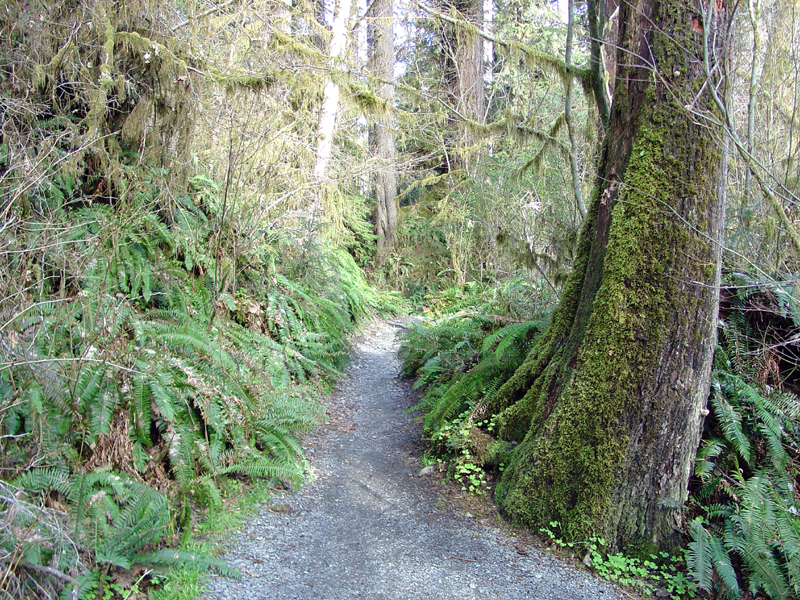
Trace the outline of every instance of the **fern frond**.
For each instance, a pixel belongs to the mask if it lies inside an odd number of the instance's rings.
[[[257,439],[273,456],[280,457],[284,459],[302,454],[302,449],[298,441],[291,431],[270,421],[263,420],[256,422],[256,435]]]
[[[754,592],[763,589],[771,599],[789,600],[790,596],[789,589],[780,565],[771,554],[765,554],[757,552],[746,543],[742,543],[736,547],[737,552],[742,558],[750,574],[750,589]]]
[[[714,460],[721,454],[724,448],[722,441],[715,439],[709,439],[704,441],[702,446],[697,454],[695,465],[695,476],[699,477],[704,480],[708,478],[714,470],[715,464]]]
[[[709,542],[712,560],[714,569],[731,595],[736,596],[740,595],[740,588],[737,576],[729,555],[724,546],[722,541],[715,535],[709,533]]]
[[[69,470],[64,466],[58,466],[56,467],[45,467],[30,469],[14,479],[12,483],[30,494],[34,494],[39,495],[54,490],[65,492],[70,478]]]
[[[519,357],[519,351],[523,349],[523,357],[528,353],[524,351],[528,346],[526,338],[531,337],[534,332],[537,333],[541,332],[540,323],[537,321],[529,321],[520,324],[507,334],[503,338],[498,344],[495,350],[495,359],[499,364],[503,361],[509,348],[516,348]],[[511,324],[509,327],[515,327]]]
[[[254,477],[262,477],[277,480],[288,479],[296,482],[301,475],[294,464],[251,452],[245,459],[235,464],[221,470],[220,474],[238,473]]]
[[[754,398],[754,408],[759,421],[756,426],[768,447],[769,452],[768,454],[777,472],[784,471],[788,460],[788,456],[784,448],[783,441],[785,434],[784,428],[776,416],[778,414],[777,407],[766,399],[760,397]]]
[[[712,591],[714,584],[714,571],[718,575],[729,592],[734,595],[739,594],[739,584],[729,556],[719,538],[704,527],[701,519],[697,518],[690,522],[690,534],[693,541],[688,544],[687,563],[688,572],[696,582],[698,587],[705,591]]]
[[[133,563],[131,558],[113,551],[113,549],[107,550],[98,550],[95,554],[95,562],[99,564],[109,564],[127,571],[131,569]]]
[[[86,406],[94,402],[101,391],[101,386],[105,373],[106,368],[103,363],[84,365],[80,372],[73,392],[75,400],[83,406]]]
[[[706,591],[711,591],[713,583],[713,561],[711,545],[711,540],[712,534],[705,529],[700,518],[697,518],[690,522],[690,532],[693,541],[688,544],[687,565],[688,571],[695,580],[699,588]]]
[[[137,432],[142,443],[149,443],[149,429],[152,418],[152,412],[150,408],[151,389],[146,379],[144,374],[135,374],[132,380],[131,388],[136,426]]]
[[[740,414],[736,411],[726,399],[722,391],[719,381],[714,381],[712,385],[712,393],[710,399],[721,427],[726,439],[733,447],[738,454],[744,459],[746,463],[750,464],[751,460],[751,448],[749,439],[744,433],[742,426],[742,419]]]

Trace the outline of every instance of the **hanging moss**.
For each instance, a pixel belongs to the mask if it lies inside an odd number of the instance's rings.
[[[186,64],[187,49],[176,41],[163,24],[158,3],[134,2],[112,9],[101,0],[73,5],[69,3],[6,2],[0,21],[0,50],[8,61],[18,65],[15,79],[0,81],[0,92],[17,101],[23,119],[12,118],[4,121],[2,132],[46,153],[38,166],[40,172],[67,175],[85,183],[83,190],[88,197],[96,195],[112,202],[125,187],[124,180],[132,175],[125,168],[123,153],[133,144],[139,159],[150,165],[182,171],[187,163],[188,150],[193,128],[190,95],[193,76]],[[33,89],[23,90],[17,83],[31,81]],[[65,115],[58,126],[51,119],[53,115]],[[36,189],[36,182],[18,187]],[[29,19],[31,12],[39,14],[39,19]],[[176,183],[183,179],[179,176],[170,180]]]

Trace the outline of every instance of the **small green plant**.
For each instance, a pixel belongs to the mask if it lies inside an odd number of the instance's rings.
[[[423,467],[436,466],[440,467],[445,463],[442,459],[433,454],[426,452],[421,459],[421,463]]]
[[[484,493],[487,485],[486,474],[482,468],[470,462],[456,465],[454,478],[462,484],[462,491],[468,491],[473,494],[480,495]]]
[[[141,592],[139,583],[143,580],[141,578],[129,586],[118,583],[107,583],[104,587],[103,600],[114,600],[118,598],[125,600],[132,598],[137,598]]]
[[[203,578],[207,575],[202,571],[188,567],[174,568],[154,582],[158,585],[152,589],[148,595],[149,600],[195,600],[199,597],[203,590]]]
[[[556,533],[560,528],[559,521],[551,521],[548,527],[540,528],[539,532],[554,545],[562,549],[569,550],[584,549],[586,553],[583,562],[601,577],[618,585],[632,588],[647,596],[659,595],[676,600],[692,599],[696,596],[695,586],[685,575],[685,560],[665,552],[650,555],[647,560],[628,556],[620,552],[609,554],[605,551],[608,542],[602,537],[594,536],[583,542],[566,542]]]
[[[455,480],[461,484],[462,490],[477,495],[483,495],[488,485],[487,474],[481,466],[477,464],[469,448],[469,441],[473,428],[485,424],[485,422],[473,423],[469,411],[465,411],[452,421],[447,423],[432,435],[431,444],[433,448],[445,448],[449,450],[453,476]],[[439,458],[434,461],[443,464],[443,459]],[[433,457],[429,454],[429,461],[433,461]]]

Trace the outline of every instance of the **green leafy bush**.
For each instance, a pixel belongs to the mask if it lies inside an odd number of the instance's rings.
[[[506,379],[510,377],[527,355],[529,349],[542,329],[542,321],[506,322],[509,320],[482,316],[460,316],[456,315],[431,324],[422,323],[412,324],[404,334],[400,353],[404,374],[417,377],[414,387],[425,391],[421,402],[414,409],[422,411],[425,430],[433,435],[457,415],[476,406],[478,401],[487,402]]]
[[[464,304],[459,302],[461,310],[435,321],[412,323],[404,334],[400,351],[403,373],[417,377],[414,388],[423,390],[422,400],[411,410],[420,411],[429,452],[448,461],[452,477],[461,484],[464,490],[477,494],[483,493],[488,483],[485,469],[498,468],[509,445],[492,437],[493,423],[485,411],[486,404],[524,360],[544,326],[544,320],[518,321],[511,317],[463,310]]]

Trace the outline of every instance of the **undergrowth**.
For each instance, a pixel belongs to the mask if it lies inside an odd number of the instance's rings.
[[[74,205],[74,189],[64,182],[44,185],[30,195],[32,213],[17,212],[18,221],[3,227],[0,280],[4,298],[0,331],[4,354],[0,370],[0,463],[5,481],[0,506],[4,516],[0,539],[0,590],[17,598],[73,594],[77,597],[115,596],[118,576],[141,564],[148,570],[139,588],[158,582],[158,573],[178,564],[233,573],[210,555],[173,549],[199,508],[218,509],[240,480],[260,478],[295,487],[303,478],[303,462],[297,434],[317,424],[322,410],[316,399],[336,378],[348,352],[348,336],[376,311],[390,312],[401,306],[398,297],[374,291],[348,253],[320,246],[300,248],[293,239],[269,233],[231,257],[212,240],[221,234],[208,183],[194,185],[172,213],[160,210],[159,191],[145,179],[120,203]]]
[[[690,523],[689,566],[699,588],[724,598],[738,598],[745,594],[762,594],[774,599],[800,598],[800,461],[800,400],[785,387],[785,378],[795,376],[789,368],[792,348],[778,341],[782,328],[793,332],[798,324],[797,312],[787,300],[792,297],[779,285],[754,284],[738,274],[731,312],[722,320],[709,405],[711,412],[696,463],[692,505],[697,515]],[[765,315],[770,325],[768,329],[758,326]]]
[[[592,537],[583,542],[564,542],[560,536],[560,522],[554,521],[549,523],[549,527],[540,528],[539,533],[556,548],[568,552],[575,552],[583,555],[583,564],[592,569],[598,576],[617,585],[633,589],[645,596],[667,597],[676,600],[696,597],[695,585],[686,575],[686,559],[662,551],[644,558],[630,557],[621,552],[610,554],[606,551],[606,540],[601,537]]]
[[[526,288],[523,279],[515,278],[492,290],[482,290],[475,286],[466,286],[449,291],[432,304],[435,314],[449,308],[445,314],[409,326],[403,337],[400,353],[404,375],[416,377],[414,388],[424,391],[420,403],[410,410],[419,412],[429,456],[446,461],[451,476],[468,492],[482,495],[489,485],[486,470],[499,470],[509,444],[492,439],[493,423],[490,416],[486,414],[486,404],[523,361],[546,325],[547,315],[535,320],[519,320],[518,314],[536,303],[537,293],[533,287]]]
[[[657,593],[678,599],[700,596],[734,598],[763,596],[787,600],[800,597],[800,465],[800,422],[794,338],[799,324],[791,293],[780,285],[749,282],[740,273],[721,316],[708,415],[686,509],[685,549],[682,557],[606,555],[600,537],[569,548],[583,548],[585,564],[601,576],[649,595]],[[513,448],[493,437],[494,416],[485,412],[486,403],[522,362],[547,322],[546,318],[526,321],[495,314],[480,303],[483,299],[474,286],[451,290],[434,303],[438,317],[409,328],[401,350],[404,373],[417,378],[415,386],[423,391],[422,401],[415,407],[423,421],[428,462],[442,461],[465,492],[483,494],[493,473],[498,475]],[[539,532],[548,540],[563,547],[555,523]]]
[[[15,76],[0,75],[3,116],[0,129],[0,596],[15,598],[119,598],[169,583],[163,575],[177,567],[235,573],[204,549],[184,546],[198,517],[217,512],[248,483],[260,479],[285,488],[299,485],[306,469],[297,436],[317,423],[323,411],[317,399],[334,383],[347,356],[349,336],[374,313],[391,313],[404,308],[400,296],[370,287],[352,255],[319,232],[319,225],[297,217],[278,227],[260,191],[244,186],[243,155],[231,125],[228,153],[199,159],[191,143],[203,73],[193,63],[197,51],[173,30],[174,7],[134,0],[117,11],[95,0],[79,4],[9,2],[0,15],[0,51]],[[295,190],[282,189],[275,194],[290,197]],[[370,229],[364,216],[358,230]]]

